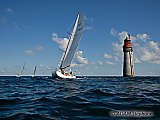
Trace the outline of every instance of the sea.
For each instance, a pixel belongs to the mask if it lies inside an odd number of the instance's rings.
[[[129,120],[160,120],[160,77],[148,76],[141,76],[129,78],[130,77],[112,76],[80,76],[76,79],[71,80],[63,79],[54,79],[50,76],[36,76],[33,78],[30,76],[23,76],[19,77],[11,76],[0,76],[0,119],[9,120]]]

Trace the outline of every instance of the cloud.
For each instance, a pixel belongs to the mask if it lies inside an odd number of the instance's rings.
[[[38,45],[36,45],[35,50],[35,51],[39,52],[37,51],[43,51],[44,49],[42,46]]]
[[[115,62],[120,60],[119,59],[117,56],[120,56],[120,54],[114,54],[113,55],[105,53],[104,56],[104,58],[109,59],[110,59]],[[117,51],[119,53],[120,53],[121,49],[122,48],[118,45],[116,43],[114,48],[116,52]],[[116,64],[110,61],[106,61],[106,64],[113,65],[114,65]]]
[[[135,55],[133,59],[134,63],[142,63],[141,60],[139,60]]]
[[[1,24],[13,27],[16,29],[28,29],[31,27],[29,26],[24,24],[17,19],[15,19],[13,20],[12,18],[15,12],[12,8],[7,8],[3,10],[4,14],[8,13],[7,14],[9,15],[5,16],[0,16],[0,24]]]
[[[81,65],[74,63],[73,64],[72,62],[71,67],[79,67]]]
[[[66,38],[58,38],[58,37],[57,33],[52,33],[52,41],[57,43],[58,44],[60,49],[65,50],[69,40]]]
[[[16,20],[14,21],[10,18],[12,17],[5,17],[7,16],[3,17],[5,16],[0,16],[0,24],[7,26],[10,26],[16,29],[30,29],[30,26],[26,25],[23,24],[23,23]]]
[[[146,62],[151,63],[160,64],[160,48],[157,42],[153,41],[154,40],[149,40],[145,41],[141,39],[140,38],[141,42],[139,43],[134,43],[133,46],[134,44],[133,49],[134,47],[133,51],[134,49],[133,53],[134,51],[134,57],[135,63],[139,63]]]
[[[83,55],[83,51],[78,51],[76,54],[76,58],[75,56],[76,60],[76,63],[79,64],[88,64],[88,62],[87,58],[84,58]]]
[[[94,28],[91,26],[86,26],[85,25],[84,30],[92,30]]]
[[[5,11],[9,13],[14,13],[13,9],[11,8],[6,8]]]
[[[58,37],[57,33],[54,33],[53,31],[52,36],[54,38],[58,38]]]
[[[30,26],[22,24],[22,23],[16,21],[9,23],[8,21],[8,24],[10,24],[16,29],[30,29]]]
[[[105,52],[104,57],[108,59],[108,58],[112,58],[112,55],[106,53]]]
[[[132,36],[131,34],[131,38],[132,42],[134,40],[144,40],[142,41],[149,39],[149,34],[148,36],[145,32],[144,34],[137,34],[136,36]],[[119,33],[118,34],[119,38],[121,43],[123,43],[124,39],[129,36],[127,35],[130,34],[126,31],[123,31]]]
[[[110,35],[116,36],[118,33],[118,31],[112,28],[110,33],[112,34]]]
[[[33,50],[26,50],[24,54],[30,56],[34,55],[34,54]]]
[[[40,64],[39,67],[43,68],[41,69],[49,70],[53,70],[53,68],[47,65]]]
[[[90,30],[94,29],[93,24],[92,26],[94,19],[93,18],[89,18],[85,16],[84,19],[85,19],[85,23],[84,30]]]
[[[139,63],[146,62],[151,63],[160,64],[160,49],[159,44],[155,41],[154,41],[150,38],[148,34],[144,33],[140,34],[138,34],[134,36],[131,36],[132,43],[133,47],[134,61],[135,63]],[[120,41],[118,42],[113,42],[112,47],[113,45],[114,54],[111,56],[114,56],[115,58],[115,56],[119,58],[123,56],[122,52],[123,42],[123,41],[128,34],[128,32],[126,31],[122,31],[115,35],[118,36]],[[113,31],[112,28],[111,31]],[[111,34],[112,36],[112,33]]]
[[[120,55],[122,54],[122,49],[123,45],[120,43],[121,44],[117,43],[112,43],[113,49],[115,54],[119,56]]]
[[[96,62],[90,62],[91,65],[96,65]]]
[[[145,46],[141,47],[141,52],[142,50],[141,55],[140,57],[139,55],[139,60],[144,61],[146,61],[152,63],[160,64],[159,60],[160,62],[160,47],[159,47],[157,42],[153,41],[148,41],[150,42],[147,42]]]
[[[88,64],[88,62],[87,58],[83,57],[83,51],[78,51],[77,53],[76,51],[75,59],[75,63],[73,63],[72,62],[71,67],[81,67]]]
[[[116,65],[112,62],[108,61],[106,63],[110,65]]]
[[[118,35],[119,39],[121,43],[122,45],[125,38],[126,40],[126,36],[127,38],[129,34],[127,31],[121,31],[123,32],[119,32]],[[132,40],[137,40],[138,38],[134,36],[130,35],[131,40],[134,41]]]
[[[98,61],[99,66],[100,65],[103,65],[103,62],[102,61]]]
[[[44,50],[44,48],[42,46],[38,45],[36,45],[33,49],[27,50],[23,53],[25,54],[23,55],[32,56]]]
[[[148,43],[148,47],[152,50],[153,50],[158,53],[160,52],[160,47],[159,47],[157,42],[153,41],[149,41]]]
[[[154,60],[156,57],[157,59],[157,57],[154,52],[150,51],[145,47],[140,49],[142,50],[142,55],[142,57],[141,55],[140,60],[145,61]]]
[[[156,60],[152,61],[152,63],[159,64],[160,64],[160,60]]]
[[[128,34],[130,34],[126,31],[119,32],[119,31],[112,28],[110,34],[113,36],[118,36],[121,43],[123,43],[123,41],[127,36],[128,38]],[[135,37],[131,35],[130,36],[132,40],[137,40],[137,37]],[[144,36],[146,35],[140,34],[138,35],[140,36]]]
[[[149,39],[149,35],[145,34],[138,34],[136,35],[137,39],[145,40]]]
[[[118,33],[120,41],[123,43],[123,40],[128,36],[128,32],[127,31],[123,31],[119,33]]]

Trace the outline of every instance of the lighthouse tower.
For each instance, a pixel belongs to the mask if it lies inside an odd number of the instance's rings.
[[[133,77],[134,76],[134,72],[133,59],[133,50],[131,42],[130,35],[128,35],[124,41],[123,50],[124,54],[123,69],[123,76],[126,77]]]

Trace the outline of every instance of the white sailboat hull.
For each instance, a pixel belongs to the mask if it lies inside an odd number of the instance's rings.
[[[56,70],[55,73],[56,77],[63,79],[75,79],[76,77],[76,76],[69,74],[66,73],[62,74],[61,70]]]
[[[16,77],[20,77],[20,75],[16,75]]]
[[[36,76],[32,75],[32,79],[33,78]]]

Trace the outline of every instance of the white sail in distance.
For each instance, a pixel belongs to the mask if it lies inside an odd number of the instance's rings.
[[[64,69],[70,66],[70,65],[72,61],[76,51],[81,38],[84,26],[84,14],[78,14],[77,18],[72,31],[71,36],[70,34],[69,40],[67,45],[66,50],[63,56],[62,57],[62,61],[60,67],[60,69]]]
[[[25,66],[25,62],[19,74],[18,73],[19,78],[20,76],[24,70]]]
[[[36,72],[37,67],[35,65],[34,70],[32,77],[34,77]]]

